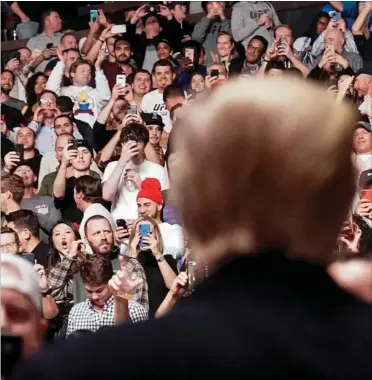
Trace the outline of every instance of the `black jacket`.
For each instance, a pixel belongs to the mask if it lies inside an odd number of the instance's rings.
[[[291,261],[277,253],[237,259],[224,266],[220,272],[208,280],[166,318],[133,325],[124,325],[98,332],[77,340],[70,340],[54,349],[48,348],[23,365],[15,379],[54,379],[181,379],[312,379],[363,380],[372,378],[372,306],[359,301],[336,286],[323,267],[298,261]]]

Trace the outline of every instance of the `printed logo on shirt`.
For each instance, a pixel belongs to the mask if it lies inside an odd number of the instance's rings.
[[[85,114],[89,114],[93,116],[94,114],[93,110],[94,104],[94,103],[93,99],[89,98],[87,93],[84,89],[77,94],[76,99],[73,110],[74,110],[74,115]]]
[[[49,213],[49,209],[48,205],[44,204],[45,205],[39,205],[35,206],[36,211],[38,214],[47,215]]]
[[[162,111],[166,110],[165,104],[163,103],[159,103],[161,104],[155,104],[154,107],[153,111],[159,112]]]
[[[268,9],[264,9],[266,10],[250,11],[250,18],[253,19],[258,19],[264,14],[268,13]]]

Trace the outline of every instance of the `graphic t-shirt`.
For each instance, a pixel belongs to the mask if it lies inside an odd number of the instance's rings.
[[[169,134],[172,128],[172,124],[170,118],[170,114],[167,109],[163,100],[163,94],[157,89],[152,91],[144,96],[141,104],[141,108],[143,112],[148,113],[156,113],[162,116],[163,123],[165,124],[164,130]]]

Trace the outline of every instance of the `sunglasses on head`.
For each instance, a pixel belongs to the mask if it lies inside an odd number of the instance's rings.
[[[52,99],[45,99],[41,98],[40,101],[41,104],[45,104],[49,103],[53,104],[51,103],[56,103],[56,101]]]

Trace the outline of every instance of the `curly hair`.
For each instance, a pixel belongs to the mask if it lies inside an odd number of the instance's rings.
[[[25,88],[26,92],[27,104],[31,107],[38,102],[39,98],[37,94],[35,92],[35,86],[37,81],[39,77],[43,77],[47,80],[48,80],[47,76],[43,73],[42,72],[38,72],[31,76],[28,81]]]

